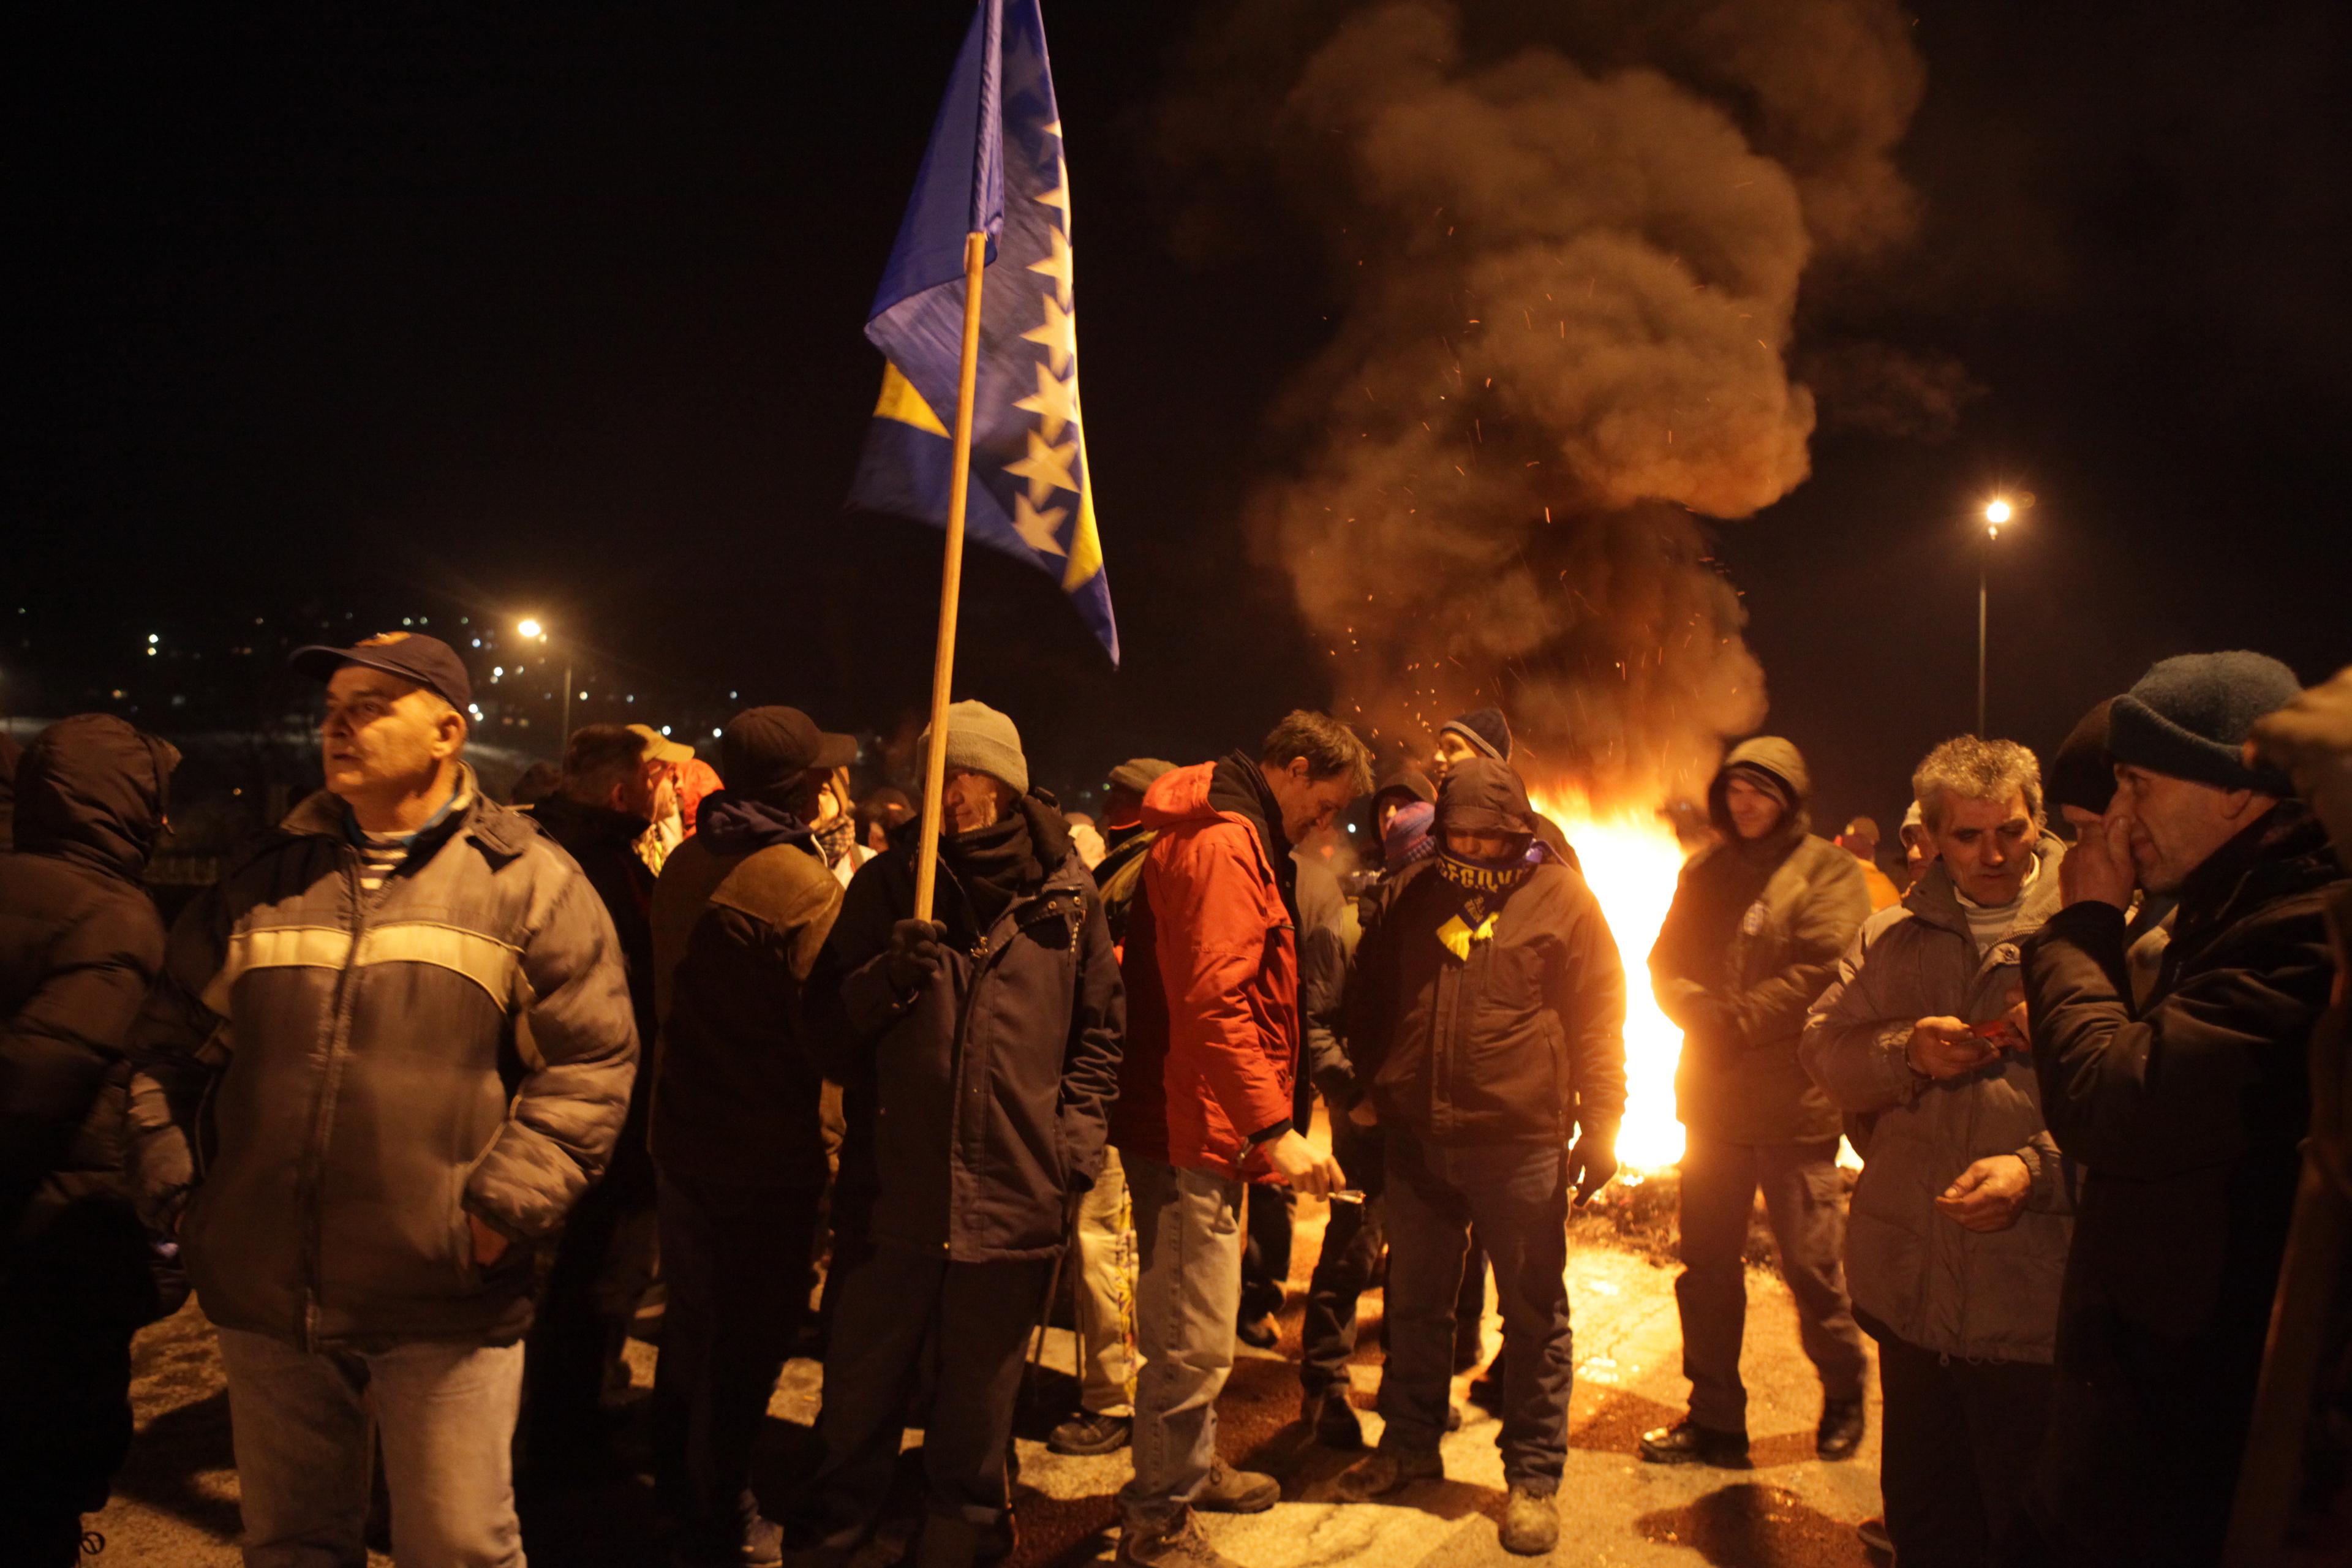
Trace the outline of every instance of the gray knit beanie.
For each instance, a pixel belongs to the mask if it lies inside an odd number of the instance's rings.
[[[946,766],[984,773],[1006,784],[1019,795],[1027,795],[1030,785],[1028,770],[1018,730],[1008,716],[979,701],[969,700],[951,704],[947,710]],[[927,750],[931,731],[927,728],[919,743]]]
[[[2262,654],[2242,650],[2170,658],[2155,664],[2126,694],[2115,699],[2109,710],[2106,749],[2116,763],[2227,789],[2248,789],[2286,799],[2294,794],[2291,781],[2273,766],[2248,767],[2241,750],[2254,721],[2293,701],[2302,691],[2298,679],[2285,664]]]

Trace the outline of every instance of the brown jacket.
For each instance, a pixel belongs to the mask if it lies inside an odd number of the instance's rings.
[[[1676,1084],[1678,1118],[1696,1134],[1739,1144],[1834,1142],[1842,1131],[1838,1111],[1808,1077],[1797,1056],[1808,1010],[1834,976],[1836,963],[1871,910],[1861,868],[1853,856],[1808,832],[1809,776],[1794,745],[1765,736],[1736,747],[1710,788],[1710,812],[1726,841],[1699,854],[1685,867],[1649,962],[1660,1008],[1686,1033]],[[1743,763],[1762,767],[1788,784],[1796,804],[1777,832],[1754,845],[1738,841],[1725,804],[1729,770]]]
[[[700,829],[668,857],[655,888],[651,922],[655,986],[661,1029],[650,1123],[655,1163],[667,1176],[730,1185],[822,1187],[828,1173],[819,1121],[823,1068],[803,1015],[807,980],[843,904],[842,886],[818,856],[807,827],[790,816],[722,791],[704,800]]]

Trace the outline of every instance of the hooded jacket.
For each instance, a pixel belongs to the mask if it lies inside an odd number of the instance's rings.
[[[1867,889],[1854,857],[1809,832],[1810,779],[1797,748],[1776,737],[1760,737],[1735,748],[1709,788],[1710,816],[1724,839],[1687,863],[1649,962],[1660,1008],[1685,1032],[1676,1082],[1678,1118],[1696,1134],[1737,1143],[1834,1142],[1842,1133],[1838,1111],[1807,1076],[1797,1053],[1808,1010],[1834,975],[1837,962],[1870,912]],[[1754,844],[1739,840],[1726,803],[1729,776],[1741,765],[1762,769],[1787,786],[1792,804],[1777,829]]]
[[[1128,999],[1128,1036],[1110,1138],[1124,1152],[1239,1181],[1265,1167],[1257,1148],[1290,1128],[1301,1038],[1295,887],[1288,843],[1259,766],[1245,752],[1176,771],[1158,778],[1144,796],[1143,823],[1160,832],[1149,853],[1121,956]]]
[[[141,1178],[148,1203],[165,1213],[199,1173],[179,1233],[203,1308],[215,1323],[313,1348],[426,1340],[513,1340],[530,1324],[534,1253],[602,1172],[625,1115],[638,1046],[612,920],[573,861],[520,815],[484,798],[470,768],[462,768],[456,807],[414,838],[405,860],[370,894],[343,802],[324,790],[310,797],[183,913],[172,934],[163,974],[132,1035],[141,1068],[169,1104],[168,1117],[139,1096]],[[508,1237],[511,1245],[487,1269],[475,1261],[469,1215]]]
[[[16,778],[15,851],[0,854],[0,1276],[28,1268],[46,1275],[45,1289],[65,1290],[79,1313],[132,1323],[152,1320],[168,1304],[158,1293],[150,1254],[123,1184],[128,1033],[164,955],[165,930],[141,879],[163,827],[173,749],[110,715],[76,715],[47,728],[23,754]]]
[[[2298,802],[2287,801],[2210,856],[2185,881],[2156,990],[2136,1005],[2129,984],[2124,911],[2093,900],[2059,910],[2025,947],[2024,980],[2043,1110],[2058,1146],[2083,1172],[2059,1332],[2059,1391],[2040,1521],[2073,1562],[2202,1563],[2219,1558],[2310,1126],[2310,1043],[2336,977],[2325,910],[2346,879],[2319,825]]]
[[[1625,1104],[1624,973],[1605,915],[1580,873],[1544,850],[1458,952],[1440,934],[1462,924],[1462,900],[1436,860],[1423,860],[1402,872],[1360,945],[1346,1006],[1347,1035],[1358,1080],[1368,1085],[1383,1127],[1405,1128],[1425,1142],[1448,1145],[1570,1140],[1573,1129],[1612,1141]],[[1441,793],[1436,834],[1454,828],[1535,837],[1536,820],[1518,777],[1503,763],[1479,758],[1454,764]]]
[[[819,857],[807,826],[774,806],[722,791],[702,803],[700,829],[668,857],[655,888],[651,927],[660,1030],[649,1126],[656,1163],[665,1175],[713,1184],[821,1190],[828,1173],[819,1120],[824,1071],[804,1009],[808,979],[843,904],[842,886]]]
[[[2053,1358],[2062,1276],[2071,1233],[2071,1212],[2057,1152],[2043,1123],[2031,1056],[2008,1055],[1967,1076],[1937,1081],[1914,1071],[1905,1056],[1913,1026],[1923,1016],[1954,1016],[1973,1024],[2001,1018],[2020,984],[2021,944],[2057,910],[2063,845],[2045,834],[2033,851],[2039,867],[2007,931],[1981,956],[1943,861],[1936,861],[1901,906],[1868,922],[1812,1009],[1800,1050],[1804,1068],[1839,1110],[1869,1118],[1868,1157],[1853,1198],[1847,1233],[1847,1278],[1853,1302],[1913,1346],[1966,1360],[2048,1363]],[[1977,1159],[2014,1153],[2034,1177],[2025,1212],[2007,1230],[1974,1233],[1936,1209],[1934,1199]]]
[[[1102,1161],[1106,1102],[1117,1089],[1124,1005],[1118,968],[1095,884],[1054,808],[1030,795],[1020,798],[1033,862],[984,930],[944,852],[935,897],[963,940],[942,942],[942,963],[929,984],[903,994],[889,983],[887,960],[893,924],[913,917],[919,822],[901,826],[889,849],[859,868],[820,955],[808,991],[807,1014],[843,1089],[846,1129],[835,1199],[836,1226],[852,1248],[875,1242],[921,1248],[965,1264],[1049,1258],[1063,1244],[1066,1196],[1090,1187]]]

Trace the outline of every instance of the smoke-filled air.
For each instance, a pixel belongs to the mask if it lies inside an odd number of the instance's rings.
[[[1253,537],[1290,576],[1304,616],[1332,658],[1338,706],[1381,734],[1421,742],[1450,712],[1498,700],[1521,731],[1529,775],[1580,785],[1599,803],[1645,804],[1693,788],[1715,764],[1720,738],[1753,729],[1766,712],[1763,674],[1743,640],[1738,594],[1708,560],[1707,521],[1747,518],[1805,479],[1815,400],[1789,367],[1808,265],[1867,265],[1908,233],[1913,204],[1891,161],[1923,82],[1903,17],[1886,0],[1726,0],[1726,4],[1551,7],[1407,1],[1346,8],[1257,4],[1231,16],[1200,61],[1282,58],[1295,73],[1247,134],[1291,201],[1331,243],[1340,294],[1331,338],[1283,410],[1301,456],[1251,500]],[[1200,165],[1244,157],[1230,130],[1222,147],[1178,124],[1177,147]]]

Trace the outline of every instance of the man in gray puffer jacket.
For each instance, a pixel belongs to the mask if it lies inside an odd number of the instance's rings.
[[[135,1165],[150,1214],[177,1229],[203,1310],[217,1328],[228,1386],[247,1568],[361,1562],[376,1436],[393,1499],[394,1555],[404,1563],[521,1564],[509,1463],[536,1255],[603,1170],[625,1115],[638,1045],[613,921],[575,862],[521,816],[484,798],[462,752],[470,686],[455,651],[432,637],[393,632],[344,649],[301,649],[295,667],[329,683],[322,735],[326,784],[184,913],[172,933],[161,982],[133,1031]]]
[[[1800,1052],[1807,1071],[1841,1110],[1869,1121],[1868,1159],[1852,1204],[1845,1268],[1858,1321],[1878,1341],[1885,1409],[1882,1479],[1888,1529],[1905,1568],[1980,1568],[2024,1504],[2049,1410],[2059,1290],[2072,1229],[2059,1158],[2046,1128],[2023,1029],[2019,945],[2059,908],[2061,843],[2045,832],[2039,765],[2022,745],[1967,736],[1940,744],[1922,762],[1912,781],[1938,857],[1902,904],[1872,918],[1812,1010]]]

